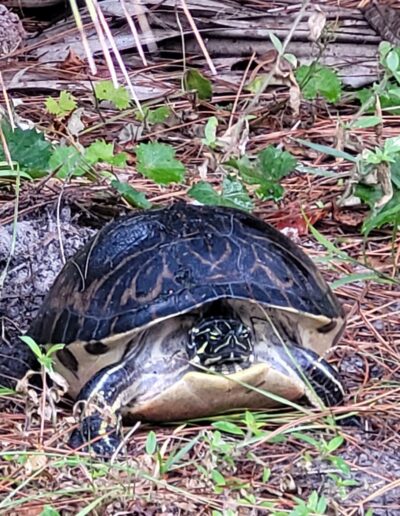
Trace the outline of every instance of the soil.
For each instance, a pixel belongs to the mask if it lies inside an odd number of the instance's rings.
[[[54,209],[49,208],[43,212],[28,216],[17,224],[16,231],[15,249],[9,265],[0,302],[0,312],[2,324],[2,340],[0,344],[0,374],[4,385],[14,386],[16,377],[21,378],[28,369],[34,367],[35,361],[27,346],[18,340],[18,336],[27,330],[47,291],[62,268],[64,262],[96,232],[94,228],[82,225],[78,214],[74,216],[69,208],[65,206],[57,220]],[[342,492],[331,476],[336,470],[330,462],[317,456],[310,462],[301,457],[291,463],[290,459],[274,468],[275,478],[285,478],[289,476],[293,481],[298,495],[307,490],[316,490],[334,500],[341,514],[345,507],[356,509],[361,504],[357,511],[350,514],[362,514],[366,507],[372,508],[375,516],[400,516],[400,451],[398,445],[398,418],[396,412],[391,416],[383,406],[383,415],[381,420],[378,410],[363,419],[361,426],[344,428],[347,438],[347,445],[334,454],[351,464],[351,475],[346,479],[354,482]],[[366,362],[360,354],[345,345],[337,349],[340,371],[355,400],[362,389],[362,379],[366,373]],[[372,390],[383,381],[394,384],[400,380],[399,373],[394,369],[393,374],[388,378],[384,360],[381,365],[377,359],[372,359],[368,365]],[[13,238],[12,224],[0,228],[0,266],[5,268]],[[381,331],[389,328],[378,318],[373,324]],[[370,503],[364,502],[371,495]],[[303,242],[309,248],[310,242]],[[280,483],[276,488],[283,489]]]

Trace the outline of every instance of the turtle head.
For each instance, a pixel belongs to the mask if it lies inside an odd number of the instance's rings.
[[[230,373],[247,368],[254,359],[253,352],[253,345],[250,330],[239,319],[223,318],[204,318],[192,328],[190,334],[187,345],[189,357],[192,362],[208,368],[217,372]]]

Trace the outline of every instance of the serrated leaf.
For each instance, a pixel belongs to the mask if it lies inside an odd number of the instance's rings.
[[[243,436],[245,435],[243,430],[237,425],[228,421],[218,421],[211,424],[214,428],[219,430],[223,432],[235,435]]]
[[[147,435],[145,447],[146,452],[148,455],[152,455],[155,453],[157,446],[157,437],[154,431],[150,431],[148,435]]]
[[[152,207],[152,203],[147,199],[144,193],[140,192],[130,185],[130,184],[116,180],[111,180],[111,186],[116,189],[127,202],[132,206],[137,207],[143,209],[148,209]]]
[[[261,151],[258,156],[260,166],[265,178],[275,180],[281,179],[294,170],[297,164],[297,160],[288,152],[279,149],[273,146],[269,146]]]
[[[24,130],[17,128],[13,131],[9,124],[2,122],[2,129],[11,157],[12,161],[17,163],[20,169],[25,171],[33,178],[43,177],[48,174],[49,165],[49,161],[53,151],[53,145],[45,140],[44,134],[36,131],[35,129],[30,129]],[[0,160],[5,162],[6,158],[3,151],[2,145],[0,145]]]
[[[137,164],[137,170],[145,176],[160,184],[169,184],[173,182],[180,183],[183,181],[185,173],[185,167],[179,160],[175,159],[175,151],[173,147],[167,144],[159,143],[148,143],[146,144],[141,144],[136,148]]]
[[[108,163],[115,166],[122,167],[126,166],[126,163],[128,156],[126,153],[122,152],[115,155],[114,152],[114,144],[110,143],[107,143],[103,140],[95,140],[85,151],[85,158],[88,164],[93,165],[100,162]]]
[[[184,76],[184,85],[186,91],[196,91],[196,92],[200,100],[211,100],[212,96],[212,85],[210,81],[206,78],[197,70],[193,69],[188,69]]]
[[[199,202],[206,205],[211,205],[224,206],[242,209],[246,211],[251,211],[253,207],[253,204],[247,192],[243,186],[239,181],[235,181],[232,185],[232,180],[226,179],[223,183],[223,188],[221,193],[219,193],[208,183],[204,181],[200,181],[196,185],[192,186],[188,192],[189,196],[195,199]]]
[[[45,104],[47,109],[49,113],[57,116],[62,117],[67,115],[77,107],[77,104],[72,94],[64,90],[60,92],[58,99],[51,97],[47,98]]]
[[[49,166],[51,170],[57,170],[57,178],[63,179],[74,176],[81,176],[86,174],[90,169],[86,163],[83,156],[74,146],[59,145],[54,151],[49,161]]]
[[[154,109],[150,109],[147,107],[143,107],[143,114],[138,111],[135,115],[137,120],[141,121],[145,120],[150,125],[159,124],[164,122],[172,113],[171,109],[167,106],[164,105]]]
[[[97,82],[94,86],[95,93],[97,100],[105,100],[111,102],[117,108],[121,110],[129,107],[130,101],[130,96],[128,91],[125,87],[121,86],[115,87],[112,81],[107,80]]]
[[[315,100],[319,94],[328,101],[333,103],[338,101],[340,99],[342,90],[341,81],[338,77],[337,72],[330,68],[319,65],[314,64],[310,65],[302,65],[294,72],[304,97],[309,100]]]
[[[271,199],[276,201],[282,198],[284,190],[278,181],[294,170],[297,165],[297,161],[290,153],[281,150],[273,146],[270,146],[259,153],[256,159],[252,161],[246,156],[237,159],[229,160],[226,164],[233,167],[238,170],[241,177],[247,184],[259,185],[256,194],[264,200]]]

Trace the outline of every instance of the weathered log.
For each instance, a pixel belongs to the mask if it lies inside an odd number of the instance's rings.
[[[302,63],[309,63],[318,56],[320,64],[336,67],[346,85],[357,87],[365,86],[378,79],[377,51],[380,41],[384,38],[400,44],[400,11],[389,6],[370,4],[363,10],[352,8],[340,8],[335,6],[335,0],[328,2],[312,2],[293,34],[288,49]],[[255,3],[230,0],[186,0],[187,4],[199,32],[212,59],[224,58],[226,64],[252,55],[261,56],[274,49],[269,36],[271,32],[284,41],[300,11],[300,2],[288,0],[268,3],[261,8]],[[150,58],[150,48],[167,55],[182,55],[182,36],[179,24],[183,30],[186,56],[194,55],[201,56],[202,52],[188,20],[179,4],[174,0],[142,0],[124,0],[134,20],[145,15],[151,29],[144,31],[139,29],[141,43]],[[72,49],[78,56],[85,58],[79,34],[74,28],[73,18],[56,25],[30,41],[35,47],[29,54],[44,61],[58,62],[63,61]],[[117,46],[120,51],[133,50],[137,47],[128,23],[123,23],[123,14],[120,2],[116,0],[104,0],[99,4],[109,23]],[[322,40],[317,43],[310,40],[310,17],[320,11],[327,17]],[[96,33],[90,25],[90,18],[83,10],[83,21],[88,24],[87,34],[91,50],[94,54],[103,52]],[[324,38],[327,43],[321,52]]]

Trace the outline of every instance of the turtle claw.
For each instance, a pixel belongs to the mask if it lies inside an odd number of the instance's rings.
[[[114,454],[118,448],[121,442],[121,438],[118,431],[114,427],[108,426],[104,427],[104,421],[98,416],[91,416],[83,419],[80,424],[80,427],[74,430],[69,440],[68,445],[74,449],[80,448],[80,451],[89,452],[94,452],[96,455],[108,457]],[[102,436],[100,439],[97,437]]]

